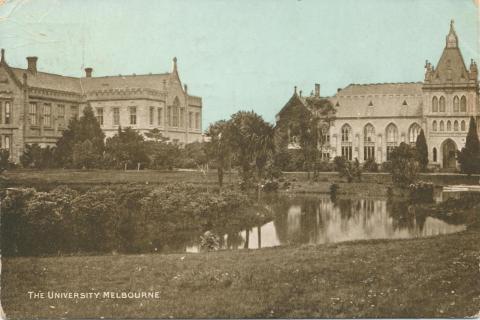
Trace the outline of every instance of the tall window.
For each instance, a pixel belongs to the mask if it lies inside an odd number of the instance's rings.
[[[149,124],[152,125],[154,124],[154,107],[150,107],[149,110]]]
[[[195,129],[200,129],[200,114],[201,113],[197,112],[195,114]]]
[[[437,121],[434,120],[432,124],[432,129],[433,131],[437,131]]]
[[[461,122],[461,131],[466,131],[466,123],[463,119]]]
[[[188,125],[191,130],[193,127],[193,112],[189,112],[188,117]]]
[[[392,160],[390,159],[391,153],[397,146],[398,144],[398,130],[395,124],[392,123],[387,126],[386,130],[386,134],[387,154],[387,161]]]
[[[51,116],[51,104],[44,104],[43,121],[43,125],[47,127],[49,127],[52,125]]]
[[[136,114],[137,110],[136,107],[130,107],[130,124],[132,125],[136,125],[137,121],[137,112]]]
[[[4,140],[5,140],[5,144],[4,149],[11,151],[11,136],[9,135],[5,135]]]
[[[445,100],[444,96],[442,96],[439,101],[439,110],[440,112],[444,112],[446,111]]]
[[[179,101],[177,96],[174,100],[173,105],[173,113],[172,120],[173,124],[171,124],[175,127],[178,127],[179,125]]]
[[[34,126],[38,124],[37,102],[30,102],[29,115],[30,120],[30,124]]]
[[[346,124],[342,127],[341,132],[342,132],[341,149],[341,153],[344,158],[350,161],[352,160],[352,131],[351,127],[347,124]]]
[[[435,95],[432,100],[432,112],[438,112],[438,99]]]
[[[417,123],[415,123],[411,125],[409,129],[409,143],[413,146],[416,142],[418,135],[420,134],[421,128]]]
[[[5,124],[10,124],[11,122],[11,111],[12,113],[11,107],[11,103],[8,101],[6,101],[5,104]]]
[[[185,125],[185,110],[182,106],[182,108],[180,108],[180,127],[184,127]]]
[[[120,111],[119,107],[114,107],[113,110],[113,125],[119,125],[120,123]]]
[[[96,108],[96,114],[97,112],[96,118],[99,124],[102,125],[103,125],[104,121],[104,111],[103,113],[104,109],[102,108]]]
[[[71,117],[77,119],[78,119],[79,115],[79,107],[77,106],[71,106],[70,110],[71,112]]]
[[[440,131],[444,131],[445,129],[444,125],[444,121],[440,121],[440,125],[439,128],[440,126]]]
[[[61,105],[57,105],[57,113],[58,125],[62,127],[65,125],[65,107],[62,103]]]
[[[160,127],[162,124],[162,117],[163,109],[161,108],[157,108],[157,113],[158,111],[157,118],[157,123]]]
[[[462,96],[460,102],[460,112],[465,112],[467,111],[466,104],[467,104],[466,101],[466,97],[464,96]]]
[[[433,157],[433,162],[437,162],[437,149],[435,148],[433,148],[433,153],[432,151]]]
[[[172,122],[172,118],[171,120],[172,116],[171,114],[172,112],[172,107],[170,106],[168,106],[167,111],[167,122],[168,126],[171,126]]]
[[[370,124],[367,124],[364,128],[364,160],[375,159],[375,131],[374,127]]]
[[[451,121],[449,119],[447,122],[447,131],[451,131],[452,129],[451,125]]]
[[[455,120],[454,123],[454,131],[459,131],[459,124],[457,120]]]
[[[460,101],[458,97],[459,96],[455,96],[453,100],[453,112],[457,112],[456,113],[460,111]]]

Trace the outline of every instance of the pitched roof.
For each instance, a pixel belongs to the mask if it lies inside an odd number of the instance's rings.
[[[165,73],[161,74],[133,75],[105,76],[106,77],[93,77],[85,78],[87,77],[80,78],[80,80],[82,87],[85,92],[97,90],[108,89],[142,88],[146,88],[158,90],[165,90],[164,82],[167,87],[168,85],[168,81],[172,73]]]
[[[361,95],[418,95],[422,94],[422,82],[409,82],[405,83],[386,83],[364,84],[351,84],[337,92],[336,96]]]
[[[384,117],[393,117],[420,116],[422,112],[422,82],[416,83],[396,83],[366,84],[362,85],[352,84],[341,90],[334,96],[330,99],[337,109],[336,118],[349,117],[373,117],[377,116]]]
[[[29,86],[48,89],[55,90],[73,92],[78,93],[82,93],[79,78],[72,77],[42,72],[38,72],[35,74],[30,73],[27,69],[18,68],[10,67],[10,68],[18,79],[23,79],[23,74],[27,72],[27,82]]]

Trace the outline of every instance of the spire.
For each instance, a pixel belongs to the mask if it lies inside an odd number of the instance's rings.
[[[446,38],[446,47],[449,48],[457,48],[458,46],[458,38],[455,31],[454,26],[454,20],[452,19],[450,24],[450,28],[449,33]]]

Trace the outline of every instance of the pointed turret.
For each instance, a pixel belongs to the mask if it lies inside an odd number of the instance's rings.
[[[463,58],[458,45],[458,38],[454,28],[454,23],[452,19],[448,35],[446,37],[446,45],[438,63],[436,69],[431,68],[431,72],[426,74],[429,76],[426,80],[430,80],[434,83],[456,83],[468,81],[468,72]],[[429,67],[427,63],[427,69]]]
[[[446,38],[446,47],[449,48],[457,48],[458,46],[458,38],[454,28],[454,20],[451,20],[449,33]]]
[[[178,73],[177,66],[177,59],[175,56],[173,59],[173,71],[171,72],[175,73]]]

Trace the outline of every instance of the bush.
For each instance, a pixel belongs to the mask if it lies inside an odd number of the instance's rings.
[[[377,163],[376,163],[374,159],[370,158],[363,164],[363,170],[367,172],[377,172],[379,171],[379,167]]]
[[[362,170],[360,166],[359,162],[357,158],[352,162],[348,161],[343,157],[335,157],[334,160],[335,171],[337,171],[338,172],[340,177],[346,177],[348,182],[352,182],[356,177],[361,182],[361,178]]]
[[[417,155],[414,147],[402,142],[399,146],[392,151],[390,155],[391,160],[391,164],[389,166],[390,172],[392,175],[392,179],[395,184],[405,187],[415,182],[420,168],[420,166],[417,159]]]
[[[315,168],[317,172],[333,172],[335,168],[335,164],[327,160],[321,160],[315,164]]]

